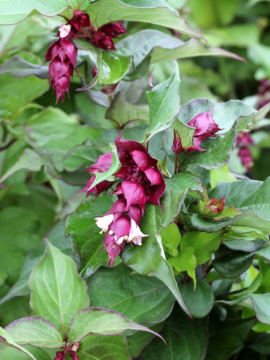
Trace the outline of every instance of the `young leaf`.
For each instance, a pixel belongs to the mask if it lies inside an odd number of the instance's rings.
[[[97,78],[98,84],[103,85],[108,85],[117,83],[126,75],[129,70],[131,63],[131,57],[121,56],[113,52],[105,51],[100,50],[98,54],[97,65],[98,71]]]
[[[47,248],[44,256],[34,269],[29,280],[29,285],[31,292],[30,304],[35,315],[41,316],[50,321],[56,326],[63,336],[74,314],[79,310],[89,305],[89,299],[87,293],[86,286],[82,279],[79,278],[74,262],[70,257],[65,255],[59,250],[47,242]]]
[[[86,336],[90,334],[109,335],[117,335],[121,334],[127,330],[143,331],[148,332],[154,334],[162,339],[160,335],[151,330],[128,319],[118,312],[102,308],[87,308],[82,310],[75,314],[72,320],[69,330],[68,337],[70,341],[80,341]]]
[[[2,350],[6,353],[8,354],[9,350],[5,348],[7,347],[10,347],[15,349],[23,353],[28,357],[26,358],[30,358],[33,360],[37,360],[34,356],[25,349],[16,343],[6,330],[0,327],[0,353],[1,359],[6,360],[8,360],[8,357],[5,357],[2,352]],[[14,353],[14,351],[10,353]]]
[[[29,62],[24,60],[24,59],[17,55],[15,55],[12,59],[5,63],[0,66],[0,74],[2,74],[11,73],[14,78],[23,78],[32,75],[34,75],[42,79],[44,79],[48,78],[48,66],[43,66],[35,64],[33,64]]]
[[[23,345],[32,345],[37,347],[46,348],[60,348],[63,344],[63,340],[60,334],[54,325],[48,321],[42,318],[33,316],[16,320],[11,323],[5,328],[7,332],[18,344]]]
[[[145,135],[150,133],[150,137],[159,132],[169,127],[174,117],[179,110],[180,104],[180,79],[179,72],[177,64],[175,64],[175,70],[173,74],[166,80],[153,88],[151,91],[147,92],[147,96],[150,108],[150,113],[149,126],[146,130]]]

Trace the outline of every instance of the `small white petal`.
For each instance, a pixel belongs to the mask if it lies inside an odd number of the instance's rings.
[[[131,219],[131,226],[129,235],[128,242],[132,242],[136,245],[142,245],[142,239],[143,237],[147,237],[148,235],[142,233],[139,227],[133,219]]]
[[[69,34],[71,30],[71,25],[69,24],[64,24],[66,25],[62,25],[59,29],[59,32],[60,38],[64,38],[69,35]]]
[[[96,217],[95,219],[96,221],[96,225],[101,229],[102,229],[101,233],[103,232],[107,232],[109,228],[109,227],[113,221],[114,217],[113,214],[109,214],[102,217]]]

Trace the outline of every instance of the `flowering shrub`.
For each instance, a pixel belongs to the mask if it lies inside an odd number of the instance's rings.
[[[264,16],[269,12],[264,2],[189,0],[114,0],[0,1],[0,200],[0,359],[65,360],[189,359],[193,360],[266,359],[270,354],[270,326],[269,243],[270,225],[269,136],[269,63],[269,30]]]

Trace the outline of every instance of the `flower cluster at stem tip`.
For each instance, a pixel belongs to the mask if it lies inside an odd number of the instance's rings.
[[[56,97],[57,103],[60,97],[63,103],[65,95],[65,93],[69,94],[70,83],[76,66],[77,56],[77,48],[72,40],[78,38],[84,38],[97,47],[106,50],[116,50],[113,38],[115,38],[122,34],[127,32],[121,23],[117,22],[105,24],[96,30],[91,23],[89,15],[80,10],[76,10],[71,20],[60,27],[57,35],[58,39],[51,44],[45,55],[45,60],[50,62],[49,69],[50,82],[56,93]]]
[[[151,157],[143,145],[135,141],[121,139],[121,133],[117,138],[115,142],[119,159],[121,164],[121,168],[114,176],[118,181],[113,193],[117,195],[117,200],[109,211],[104,216],[96,217],[96,224],[105,234],[103,246],[105,247],[109,256],[108,263],[113,265],[115,258],[120,255],[127,243],[131,243],[135,245],[142,245],[142,239],[149,235],[143,234],[139,226],[141,220],[144,214],[146,202],[147,203],[160,205],[160,199],[165,190],[165,182],[157,166],[157,160]],[[113,182],[105,180],[93,187],[92,186],[95,179],[95,174],[108,171],[112,163],[113,157],[111,152],[100,156],[96,162],[88,168],[89,173],[93,175],[87,184],[85,188],[81,190],[87,192],[87,195],[93,194],[98,195],[113,185]]]

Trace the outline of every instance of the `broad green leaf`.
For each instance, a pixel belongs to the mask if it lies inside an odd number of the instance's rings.
[[[9,356],[7,355],[12,356],[14,353],[16,356],[19,351],[25,355],[24,359],[25,358],[31,358],[32,360],[36,360],[36,358],[30,353],[25,349],[16,343],[10,334],[4,329],[0,327],[0,353],[1,359],[6,360],[11,359],[7,357]]]
[[[125,336],[104,336],[92,334],[81,341],[78,353],[80,360],[87,360],[91,359],[100,360],[131,360],[127,347],[127,342]]]
[[[105,172],[97,172],[95,175],[95,179],[91,186],[89,190],[94,187],[101,182],[106,180],[110,180],[115,173],[119,170],[121,166],[115,146],[112,146],[112,156],[113,158],[112,163],[109,169]]]
[[[90,14],[93,24],[97,27],[109,22],[123,20],[149,23],[171,28],[176,30],[191,37],[195,37],[200,38],[201,36],[190,28],[187,24],[184,19],[177,15],[176,11],[172,11],[163,0],[162,4],[155,1],[149,2],[149,0],[135,0],[131,3],[126,1],[114,0],[100,0],[91,4],[90,5],[87,11]]]
[[[167,49],[165,46],[161,46],[154,48],[151,58],[151,63],[156,63],[172,59],[184,59],[193,57],[204,56],[226,57],[231,58],[242,61],[246,61],[243,58],[236,54],[218,47],[210,47],[206,46],[202,43],[196,39],[192,39],[176,47]]]
[[[0,20],[0,24],[13,24],[18,22],[22,20],[30,13],[35,10],[36,10],[42,14],[48,16],[53,16],[59,13],[65,9],[68,5],[68,0],[38,0],[40,1],[33,0],[29,0],[25,1],[15,0],[9,2],[2,0],[0,2],[1,11]]]
[[[150,109],[150,113],[149,126],[146,131],[146,134],[150,134],[151,138],[155,134],[169,127],[174,117],[179,110],[180,102],[180,80],[179,71],[177,66],[175,66],[175,70],[171,76],[166,80],[154,87],[151,91],[147,92],[147,96]]]
[[[33,316],[19,319],[13,322],[6,327],[6,330],[11,337],[20,345],[32,345],[37,347],[46,348],[58,348],[62,346],[63,340],[60,334],[54,325],[48,321],[42,318]]]
[[[48,66],[43,66],[31,63],[27,61],[26,61],[18,55],[15,55],[12,59],[5,63],[0,66],[0,74],[2,74],[11,73],[14,78],[23,78],[32,75],[34,75],[42,79],[47,79],[48,77]]]
[[[270,325],[270,293],[267,293],[263,294],[253,294],[249,297],[251,297],[254,310],[255,310],[257,319],[262,323]]]
[[[185,44],[183,41],[158,30],[146,29],[147,30],[142,30],[128,36],[120,40],[117,44],[117,53],[124,56],[132,56],[132,61],[134,68],[137,68],[150,53],[157,47],[164,49],[164,52],[172,49],[177,48]],[[173,57],[167,59],[173,59]]]
[[[196,257],[194,255],[194,250],[192,247],[188,247],[184,249],[186,250],[180,252],[176,257],[172,257],[168,259],[169,264],[175,269],[177,273],[180,273],[185,271],[188,273],[189,277],[191,277],[194,283],[194,289],[196,286],[196,275],[195,271],[197,263],[196,261]]]
[[[211,138],[202,143],[201,147],[208,151],[204,152],[196,152],[188,159],[184,162],[184,167],[187,168],[191,165],[199,165],[204,168],[209,169],[216,168],[229,162],[230,154],[235,144],[235,140],[236,136],[235,128],[234,127],[224,135],[221,135],[211,139]]]
[[[235,251],[231,251],[227,249],[227,250],[220,254],[216,255],[216,259],[213,261],[213,265],[217,272],[222,276],[226,278],[235,278],[241,275],[245,271],[249,268],[252,263],[253,257],[254,255],[251,253],[247,253]]]
[[[259,230],[269,235],[270,229],[269,223],[270,219],[270,205],[268,201],[270,190],[270,178],[267,178],[264,182],[247,179],[230,183],[220,183],[211,193],[211,197],[219,198],[219,196],[226,196],[226,205],[232,206],[240,210],[242,214],[234,218],[231,225],[234,226],[234,230],[239,229],[241,232],[241,227],[243,227],[243,233],[247,227],[246,232],[254,230],[255,231]],[[245,187],[245,191],[241,190]]]
[[[225,2],[222,0],[215,0],[214,4],[211,0],[205,0],[203,3],[199,0],[191,0],[188,5],[192,11],[192,15],[194,19],[199,26],[203,28],[210,28],[215,26],[226,25],[230,23],[233,19],[237,9],[237,0],[226,0]]]
[[[184,253],[187,248],[192,247],[194,250],[194,254],[197,260],[197,264],[203,264],[209,260],[210,260],[212,253],[217,250],[222,240],[222,235],[221,231],[213,233],[199,232],[186,232],[184,236],[182,237],[181,242],[181,249]]]
[[[239,353],[244,346],[244,342],[251,329],[254,325],[256,321],[255,319],[247,319],[243,320],[237,319],[228,319],[227,321],[221,320],[216,316],[211,316],[209,329],[210,331],[208,348],[206,356],[206,360],[227,360],[233,355]]]
[[[192,316],[196,318],[201,318],[206,316],[211,310],[214,304],[214,298],[213,291],[211,287],[206,280],[198,279],[197,282],[196,287],[193,286],[192,282],[182,283],[179,284],[180,290],[184,300],[188,307]]]
[[[34,151],[30,149],[26,149],[21,156],[14,165],[5,172],[0,179],[0,182],[3,182],[12,175],[17,172],[23,169],[31,171],[36,172],[40,170],[43,164],[43,162],[39,155]]]
[[[210,170],[210,180],[211,188],[215,188],[216,185],[221,182],[231,182],[236,181],[236,177],[231,173],[229,168],[226,164],[225,166],[215,169]]]
[[[178,247],[180,243],[181,238],[181,234],[178,227],[175,223],[173,223],[168,226],[163,228],[161,232],[162,243],[164,248],[165,252],[172,256],[177,256],[178,254]]]
[[[98,71],[97,80],[98,84],[103,85],[117,84],[128,72],[131,65],[131,57],[121,56],[117,54],[112,51],[104,51],[100,50],[98,54],[97,65]]]
[[[89,305],[89,300],[86,289],[86,285],[78,276],[74,262],[70,257],[65,255],[59,250],[47,242],[47,249],[44,256],[34,269],[29,280],[29,285],[31,292],[31,298],[30,303],[35,315],[41,316],[50,321],[56,325],[62,336],[64,334],[74,314],[79,310]]]
[[[142,351],[150,342],[154,337],[155,336],[150,333],[142,332],[137,332],[127,337],[128,346],[128,350],[130,355],[132,358],[136,358],[140,355]],[[160,324],[152,325],[150,328],[155,331],[159,332],[163,329],[164,323],[158,323]]]
[[[147,105],[137,105],[127,102],[123,94],[119,92],[115,97],[111,105],[107,111],[105,117],[113,121],[120,127],[122,127],[129,123],[133,121],[139,121],[141,120],[145,122],[149,120],[149,109]]]
[[[1,116],[4,118],[15,116],[19,113],[20,109],[30,102],[37,98],[41,95],[48,90],[49,85],[48,81],[41,80],[34,76],[26,77],[28,78],[18,79],[12,78],[11,74],[1,75],[0,82],[0,107],[2,111]],[[1,21],[1,14],[0,19]]]
[[[205,319],[197,319],[191,320],[182,312],[176,310],[165,326],[162,334],[168,342],[167,346],[161,343],[158,343],[155,338],[145,349],[142,354],[142,359],[155,360],[192,360],[203,359],[205,353],[207,348],[207,337],[206,332],[207,327]]]
[[[68,337],[70,341],[81,341],[85,336],[93,334],[106,335],[118,335],[128,330],[143,331],[149,332],[154,334],[160,337],[158,334],[145,327],[134,322],[125,317],[118,312],[106,309],[100,308],[87,308],[76,313],[72,320],[69,330]]]
[[[139,323],[156,323],[161,321],[168,316],[174,303],[174,299],[171,293],[161,282],[156,279],[131,273],[133,272],[121,263],[120,265],[111,269],[102,268],[91,277],[88,282],[88,290],[91,297],[91,305],[97,307],[102,307],[118,311],[127,317]]]
[[[188,315],[189,313],[183,301],[180,293],[171,267],[164,258],[164,252],[161,243],[160,235],[158,233],[157,227],[156,210],[157,206],[149,205],[146,210],[141,227],[143,233],[150,236],[144,239],[143,246],[131,247],[127,247],[122,255],[124,262],[139,274],[155,276],[165,284],[173,294],[179,304]]]
[[[162,208],[157,207],[155,208],[157,223],[157,232],[159,232],[161,226],[164,227],[169,225],[175,218],[179,214],[183,200],[189,190],[196,190],[201,191],[201,184],[199,178],[194,175],[190,173],[186,173],[182,172],[177,174],[171,178],[166,180],[166,190],[161,200]]]
[[[104,234],[100,234],[100,229],[96,226],[95,217],[104,215],[110,208],[112,204],[111,199],[108,195],[101,195],[96,199],[89,199],[79,206],[77,210],[73,214],[68,217],[66,225],[66,232],[71,235],[72,240],[76,250],[80,255],[83,268],[82,272],[85,277],[92,275],[100,266],[107,264],[108,258],[106,251],[102,248],[104,239]],[[118,257],[115,262],[120,261]]]

